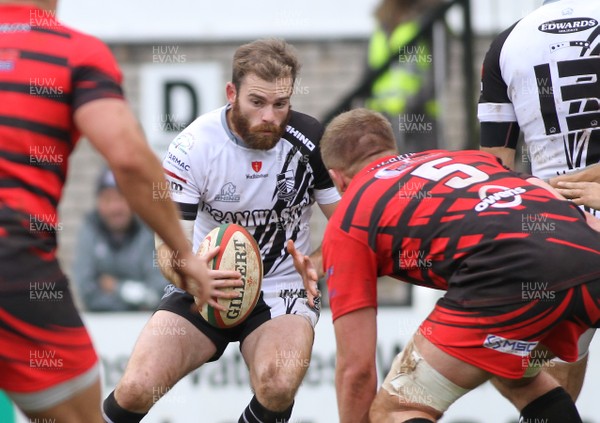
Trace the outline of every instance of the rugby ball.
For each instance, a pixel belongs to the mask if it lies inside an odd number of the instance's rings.
[[[243,286],[224,289],[224,291],[238,291],[241,295],[234,299],[214,298],[218,303],[226,308],[225,312],[218,310],[207,304],[202,305],[200,313],[207,322],[216,327],[225,329],[235,327],[244,321],[253,310],[260,296],[263,273],[263,264],[258,245],[252,235],[242,226],[235,224],[224,224],[212,230],[204,239],[198,249],[197,254],[202,254],[217,246],[221,247],[218,254],[209,264],[211,269],[228,270],[236,270],[240,272]]]

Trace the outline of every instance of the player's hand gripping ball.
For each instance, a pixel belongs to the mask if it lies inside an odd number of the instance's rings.
[[[203,318],[212,325],[219,328],[230,328],[240,324],[250,315],[260,297],[263,274],[263,264],[258,245],[252,235],[242,226],[235,224],[225,224],[214,229],[207,235],[199,246],[197,254],[202,254],[217,246],[221,247],[218,254],[209,264],[211,269],[239,271],[244,286],[223,289],[226,291],[239,291],[241,296],[231,299],[221,298],[215,299],[219,304],[225,307],[225,311],[218,310],[205,303],[199,312]]]

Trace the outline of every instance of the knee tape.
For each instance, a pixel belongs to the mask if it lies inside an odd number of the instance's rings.
[[[401,402],[413,405],[432,408],[442,415],[452,403],[469,391],[453,383],[438,372],[425,361],[411,339],[406,347],[394,360],[392,367],[382,386],[389,394],[399,397]]]

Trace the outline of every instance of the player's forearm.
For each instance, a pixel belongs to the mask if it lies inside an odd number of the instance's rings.
[[[582,169],[575,172],[561,175],[551,178],[549,182],[553,187],[557,187],[557,183],[560,181],[571,182],[595,182],[600,183],[600,164],[596,164]]]
[[[167,245],[161,242],[156,248],[156,261],[158,265],[159,269],[161,273],[169,282],[178,287],[182,289],[186,289],[178,273],[173,269],[173,265],[178,263],[177,254],[172,251]]]

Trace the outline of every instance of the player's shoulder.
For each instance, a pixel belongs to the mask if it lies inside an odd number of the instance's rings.
[[[180,133],[174,138],[168,149],[173,153],[181,152],[187,155],[192,154],[205,154],[207,149],[218,147],[220,145],[219,140],[226,140],[226,135],[221,118],[224,107],[200,115],[193,121]]]
[[[183,132],[188,132],[197,135],[203,135],[207,133],[210,134],[216,131],[223,132],[223,127],[222,116],[224,112],[225,106],[224,106],[203,114],[199,116],[186,127]]]
[[[573,33],[591,30],[598,26],[600,18],[600,9],[595,1],[583,0],[573,0],[568,2],[560,1],[541,6],[517,22],[514,33],[520,36],[523,32],[527,32],[539,34],[544,34],[550,37],[558,36],[562,36]]]
[[[307,129],[318,130],[323,128],[323,125],[314,117],[304,113],[292,109],[288,124],[297,127],[301,129]]]
[[[311,152],[316,151],[324,130],[323,125],[315,118],[307,114],[292,110],[290,118],[283,136],[283,138],[302,149],[307,149]]]
[[[63,38],[65,38],[69,40],[71,44],[70,53],[75,54],[85,54],[89,56],[96,54],[99,52],[112,55],[108,46],[101,40],[95,36],[81,31],[61,23],[59,27],[56,31],[59,31]]]
[[[516,27],[522,21],[518,21],[514,23],[514,24],[507,28],[495,37],[492,41],[483,63],[484,69],[489,70],[488,68],[493,67],[497,67],[499,64],[500,56],[506,44],[507,39],[513,34]]]
[[[118,63],[109,47],[100,39],[92,35],[61,24],[58,28],[52,30],[54,33],[47,35],[52,38],[52,42],[48,42],[47,46],[61,52],[61,55],[66,55],[69,65],[74,71],[81,70],[96,69],[111,76],[120,84],[122,80],[122,74]]]

